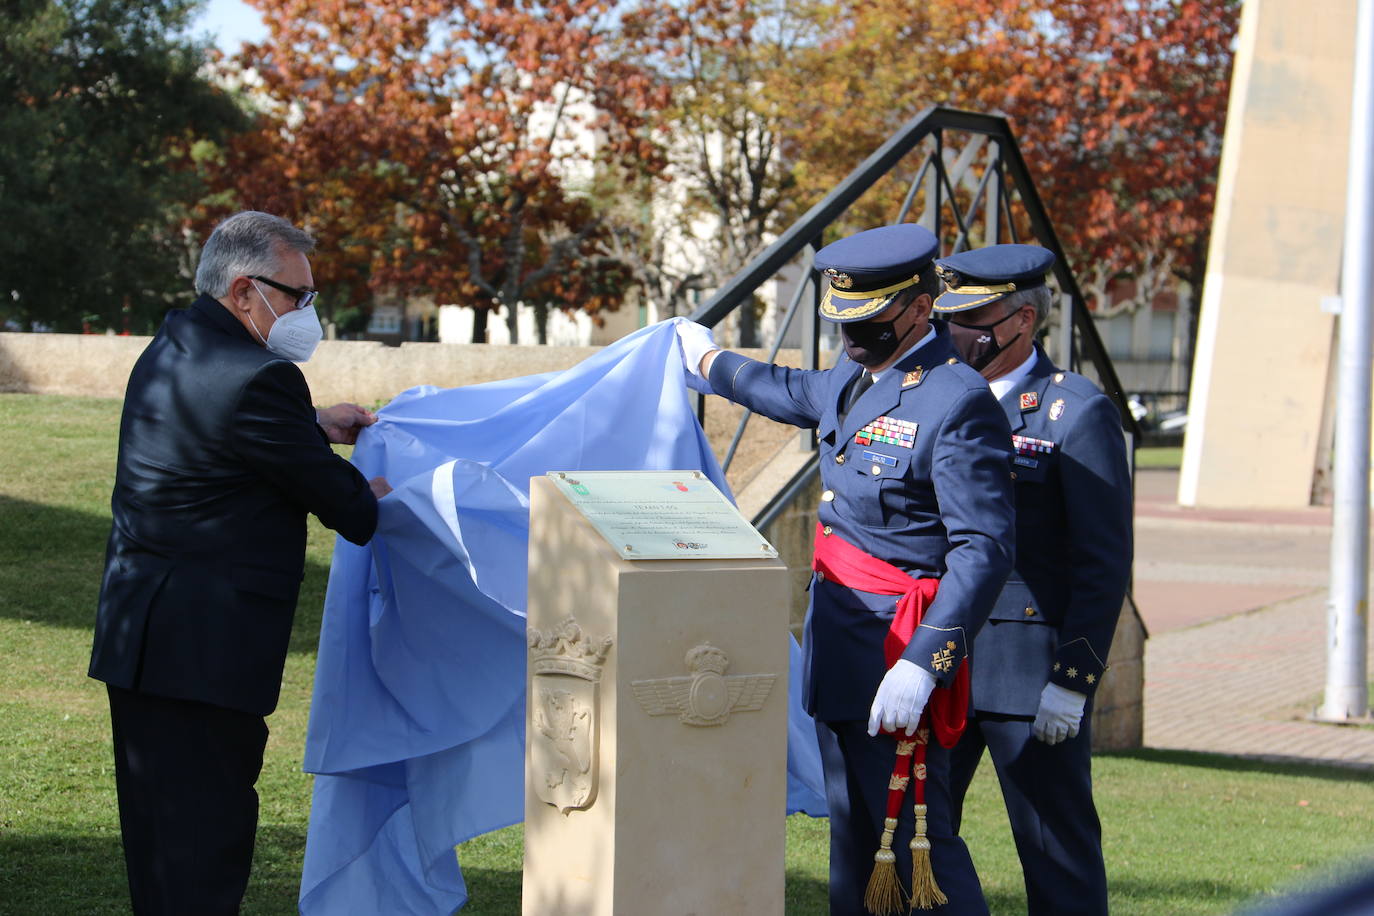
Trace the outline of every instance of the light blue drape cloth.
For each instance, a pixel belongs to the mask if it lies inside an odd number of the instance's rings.
[[[476,835],[518,822],[523,816],[525,644],[529,478],[553,470],[700,469],[728,494],[728,486],[690,407],[673,324],[661,322],[633,334],[566,372],[530,376],[457,389],[413,388],[398,396],[361,435],[352,460],[366,476],[385,475],[396,490],[382,501],[377,534],[367,548],[337,540],[328,587],[305,756],[315,782],[299,904],[304,916],[449,914],[468,898],[453,846]],[[812,723],[799,706],[799,651],[789,636],[792,654],[788,752],[788,810],[825,815],[821,765]]]

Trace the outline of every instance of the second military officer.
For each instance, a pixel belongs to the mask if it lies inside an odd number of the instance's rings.
[[[1047,318],[1052,297],[1044,279],[1055,261],[1051,251],[1032,245],[1000,245],[953,255],[936,263],[947,289],[936,299],[935,312],[949,319],[949,330],[962,357],[988,380],[1013,430],[1017,541],[1016,566],[974,644],[972,671],[973,717],[953,754],[952,775],[956,828],[966,790],[986,747],[996,768],[1022,866],[1030,914],[1106,914],[1107,901],[1100,826],[1091,795],[1089,701],[1101,681],[1128,580],[1131,560],[1131,487],[1119,412],[1090,380],[1055,366],[1032,336]]]

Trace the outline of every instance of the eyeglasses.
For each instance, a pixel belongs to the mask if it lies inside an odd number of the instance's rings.
[[[294,308],[298,310],[306,308],[312,305],[318,293],[318,289],[308,288],[296,288],[278,282],[263,276],[251,275],[250,279],[260,281],[276,289],[292,296],[295,300]]]

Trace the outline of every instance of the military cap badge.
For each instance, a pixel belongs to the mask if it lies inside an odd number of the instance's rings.
[[[942,282],[947,286],[953,288],[957,288],[963,285],[962,278],[958,272],[943,264],[937,263],[936,268],[937,275]]]
[[[853,278],[847,274],[834,268],[827,268],[825,273],[829,279],[832,286],[841,289],[849,289],[853,287],[854,283]]]

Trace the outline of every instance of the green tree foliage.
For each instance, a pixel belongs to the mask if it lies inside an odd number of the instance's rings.
[[[199,74],[207,50],[184,35],[193,0],[6,0],[0,16],[0,196],[0,319],[70,332],[82,328],[148,330],[168,306],[185,299],[190,290],[191,249],[179,226],[185,205],[200,195],[193,156],[241,122],[235,102]]]

